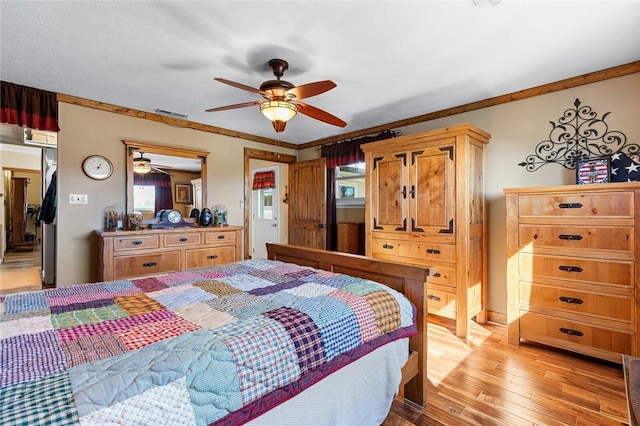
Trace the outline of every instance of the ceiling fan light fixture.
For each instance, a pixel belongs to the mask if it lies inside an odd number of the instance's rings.
[[[271,121],[277,121],[286,122],[292,118],[297,114],[297,107],[292,103],[285,101],[273,100],[265,101],[259,104],[261,113]]]
[[[152,171],[151,162],[151,160],[143,156],[142,152],[140,158],[135,158],[133,162],[133,170],[135,173],[142,174],[146,174]]]

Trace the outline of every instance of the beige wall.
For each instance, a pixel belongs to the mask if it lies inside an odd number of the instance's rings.
[[[607,112],[612,112],[606,119],[609,129],[625,133],[628,142],[640,143],[640,73],[630,75],[505,104],[400,128],[404,135],[464,123],[470,123],[492,134],[486,155],[486,194],[488,206],[488,310],[506,314],[506,243],[505,226],[506,214],[504,188],[575,184],[575,170],[568,170],[558,164],[548,164],[533,173],[517,165],[533,152],[538,143],[549,138],[551,128],[550,121],[557,122],[566,109],[573,108],[574,99],[579,98],[583,106],[591,106],[600,118]],[[300,151],[298,160],[317,159],[318,153],[311,149]]]
[[[207,203],[209,208],[215,204],[221,203],[227,205],[229,225],[243,225],[244,212],[241,206],[244,195],[244,147],[275,151],[295,155],[292,150],[195,130],[175,127],[162,123],[91,109],[61,102],[59,106],[58,163],[58,241],[57,286],[64,286],[93,281],[97,276],[97,252],[93,231],[102,227],[104,223],[104,210],[106,206],[114,204],[125,206],[125,149],[122,140],[140,141],[210,151],[207,161]],[[81,170],[82,161],[90,154],[101,154],[109,158],[114,166],[114,174],[106,181],[95,181],[86,177]],[[68,205],[69,193],[88,194],[88,205]]]

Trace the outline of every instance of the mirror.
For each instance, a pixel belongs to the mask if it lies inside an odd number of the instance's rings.
[[[161,184],[170,189],[170,201],[167,189],[163,208],[171,208],[180,210],[186,219],[193,208],[201,209],[207,206],[206,173],[206,160],[208,152],[129,141],[123,141],[126,147],[126,212],[141,211],[145,220],[154,219],[157,212],[154,204],[155,190],[148,191],[152,186],[149,181],[156,179],[165,183]],[[150,161],[151,172],[143,174],[135,174],[134,169],[134,161],[142,156]],[[147,185],[135,185],[142,182]]]

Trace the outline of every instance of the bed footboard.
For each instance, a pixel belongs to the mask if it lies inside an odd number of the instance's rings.
[[[410,357],[403,371],[404,392],[400,392],[407,399],[423,407],[426,405],[426,390],[425,386],[427,367],[427,301],[426,297],[427,281],[430,274],[430,268],[375,259],[363,256],[303,247],[285,244],[277,244],[267,243],[267,250],[269,259],[311,267],[373,280],[384,284],[405,295],[417,307],[417,334],[411,337],[409,343]]]

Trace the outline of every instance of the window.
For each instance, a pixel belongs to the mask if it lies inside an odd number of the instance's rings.
[[[155,186],[146,186],[134,185],[134,210],[142,212],[146,211],[155,212]]]
[[[365,163],[357,163],[339,167],[336,170],[336,203],[337,207],[346,206],[350,207],[359,206],[364,206],[365,194]]]
[[[259,207],[258,210],[258,219],[265,219],[270,220],[274,218],[273,209],[273,188],[266,188],[264,189],[259,189],[258,192]]]

